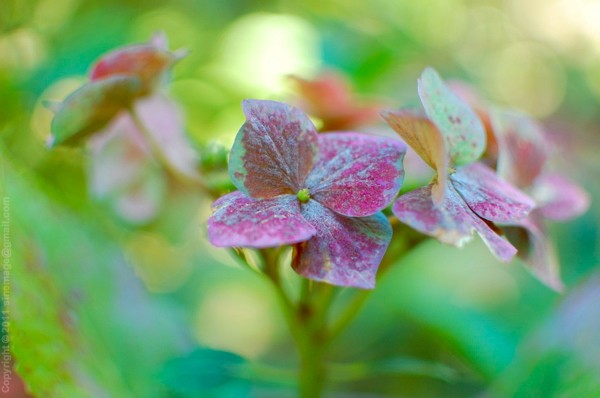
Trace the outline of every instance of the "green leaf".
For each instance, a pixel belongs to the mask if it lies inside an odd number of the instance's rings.
[[[187,357],[170,360],[165,366],[162,375],[168,397],[187,398],[205,397],[210,398],[248,397],[250,386],[250,382],[244,378],[246,360],[232,353],[207,349],[197,349]]]
[[[132,75],[115,75],[102,80],[88,83],[69,95],[59,107],[52,121],[51,128],[52,135],[49,144],[49,148],[58,144],[75,145],[88,136],[106,126],[120,111],[129,107],[134,99],[139,95],[141,87],[140,79]]]
[[[422,74],[418,82],[418,93],[428,116],[438,128],[444,137],[451,162],[455,165],[462,165],[474,162],[482,155],[486,145],[486,136],[484,126],[473,110],[459,97],[448,88],[436,71],[428,66]]]

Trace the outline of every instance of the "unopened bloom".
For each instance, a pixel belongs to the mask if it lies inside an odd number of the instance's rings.
[[[430,185],[403,194],[394,204],[392,210],[400,221],[425,234],[435,237],[441,242],[459,247],[472,238],[473,231],[477,231],[491,251],[500,261],[509,262],[517,250],[493,229],[488,222],[513,222],[525,218],[535,205],[532,199],[496,175],[494,171],[482,163],[476,162],[486,147],[486,138],[484,126],[468,105],[448,89],[437,73],[432,68],[426,68],[418,82],[418,92],[426,112],[413,109],[390,110],[382,111],[382,117],[437,173]]]
[[[376,271],[391,238],[392,231],[388,220],[380,211],[391,203],[399,191],[403,176],[402,161],[406,148],[401,142],[357,133],[332,133],[318,135],[314,126],[307,116],[295,107],[274,101],[244,100],[243,109],[247,120],[238,133],[230,154],[229,173],[238,190],[225,196],[213,203],[213,212],[208,221],[208,235],[212,244],[221,247],[241,247],[262,248],[295,244],[294,270],[305,277],[337,285],[374,288]]]

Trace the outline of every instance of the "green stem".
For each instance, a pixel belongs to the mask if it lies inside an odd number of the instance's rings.
[[[343,332],[347,326],[355,319],[367,298],[368,298],[372,290],[359,290],[353,297],[351,302],[345,309],[342,314],[332,326],[330,333],[330,339],[333,340]]]
[[[279,273],[279,256],[282,251],[275,249],[263,249],[259,252],[263,255],[264,270],[265,274],[273,284],[277,293],[285,315],[288,326],[296,343],[300,357],[299,390],[300,398],[317,398],[321,396],[326,377],[324,359],[328,341],[325,325],[326,313],[333,295],[333,287],[306,280],[303,280],[301,295],[298,305],[294,305],[282,285]],[[317,302],[313,301],[315,290],[319,290],[320,297]]]
[[[404,256],[412,248],[426,238],[423,234],[418,234],[401,224],[394,223],[394,240],[397,245],[391,245],[386,252],[381,262],[377,275],[378,281],[390,267],[394,263]],[[342,314],[333,325],[330,330],[330,339],[333,340],[355,319],[367,299],[373,290],[359,290],[354,296],[349,304],[345,309]]]

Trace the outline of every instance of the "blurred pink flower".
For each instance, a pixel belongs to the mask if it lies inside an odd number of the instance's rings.
[[[314,80],[308,80],[295,76],[289,76],[294,84],[298,94],[297,106],[310,115],[319,118],[323,123],[320,131],[354,130],[358,127],[371,124],[379,121],[379,110],[385,106],[381,101],[358,101],[352,93],[350,83],[339,73],[332,71],[321,72]]]

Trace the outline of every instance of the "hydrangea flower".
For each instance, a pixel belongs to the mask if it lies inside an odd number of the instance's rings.
[[[324,123],[320,131],[333,131],[353,129],[364,125],[368,125],[379,120],[379,111],[383,106],[379,102],[371,101],[362,103],[358,101],[352,93],[350,83],[340,74],[333,71],[327,71],[320,74],[313,80],[308,80],[295,76],[290,76],[297,89],[299,100],[298,106],[309,114],[318,118]]]
[[[498,173],[516,186],[529,193],[538,203],[538,207],[531,212],[527,218],[510,223],[513,227],[505,227],[509,239],[525,249],[519,252],[525,263],[534,275],[547,285],[558,291],[562,290],[563,286],[559,271],[559,262],[551,239],[545,225],[545,220],[558,221],[568,221],[584,213],[590,205],[589,195],[582,188],[559,174],[546,171],[548,158],[548,140],[541,125],[525,114],[507,109],[495,109],[490,112],[493,130],[497,140],[500,154],[497,160]]]
[[[185,133],[182,116],[178,105],[164,95],[159,93],[137,100],[133,105],[136,113],[158,147],[153,149],[129,113],[123,112],[116,117],[103,129],[97,132],[88,142],[91,153],[88,173],[90,193],[96,198],[105,200],[119,217],[133,223],[146,223],[156,216],[167,194],[169,181],[154,152],[157,148],[162,152],[163,161],[168,162],[178,173],[193,177],[197,176],[196,166],[198,162],[198,157]]]
[[[430,184],[402,195],[394,204],[392,210],[400,221],[423,233],[436,238],[441,242],[459,247],[472,238],[473,231],[477,231],[493,254],[503,262],[509,262],[517,249],[499,235],[491,222],[514,222],[525,218],[535,205],[532,199],[496,175],[494,171],[482,163],[476,162],[486,147],[486,138],[484,126],[470,107],[448,88],[434,69],[426,68],[418,82],[418,90],[425,112],[413,109],[387,110],[380,112],[383,118],[437,173]]]
[[[388,220],[380,211],[390,204],[399,192],[403,176],[402,161],[406,148],[401,142],[357,133],[332,133],[319,135],[309,118],[298,109],[280,102],[257,100],[244,100],[243,110],[247,120],[238,133],[230,154],[229,173],[239,191],[225,195],[213,204],[213,212],[208,221],[208,234],[211,244],[220,247],[241,247],[262,248],[295,244],[295,253],[292,264],[297,273],[308,278],[337,285],[374,288],[376,271],[393,233]]]
[[[94,197],[106,200],[114,211],[122,218],[130,222],[139,223],[150,221],[157,213],[166,195],[168,182],[160,163],[176,173],[194,179],[199,178],[196,170],[198,159],[185,132],[180,111],[176,103],[159,90],[171,66],[183,55],[167,51],[167,38],[162,34],[155,34],[149,42],[122,47],[102,56],[91,69],[89,82],[68,96],[61,104],[55,105],[57,113],[53,119],[51,144],[74,144],[92,135],[89,141],[91,155],[89,171],[91,193]],[[130,113],[130,108],[134,111],[146,131],[142,131]]]
[[[136,99],[147,96],[155,92],[168,71],[185,54],[178,52],[173,53],[167,50],[166,37],[162,34],[155,34],[149,43],[138,44],[124,47],[113,51],[104,56],[95,64],[90,73],[90,81],[72,93],[61,103],[46,103],[56,113],[51,124],[51,136],[48,142],[49,147],[59,144],[73,145],[78,143],[83,139],[103,128],[122,111],[129,108]]]

